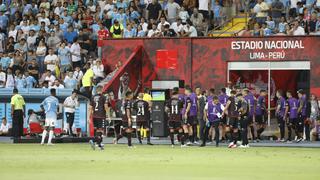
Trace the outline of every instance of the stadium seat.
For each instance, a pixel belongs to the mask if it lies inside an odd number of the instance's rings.
[[[38,123],[31,123],[29,124],[30,130],[30,134],[38,134],[43,132],[43,130],[40,124]]]

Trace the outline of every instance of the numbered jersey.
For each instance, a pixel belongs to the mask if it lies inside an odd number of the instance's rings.
[[[125,100],[123,104],[122,110],[123,108],[123,114],[122,119],[124,122],[128,122],[128,114],[129,116],[128,111],[129,111],[131,117],[132,113],[132,102],[129,100]]]
[[[93,118],[106,118],[105,104],[108,104],[106,97],[102,95],[98,94],[94,96],[93,96],[91,100],[91,104],[90,105],[92,106],[93,112]]]
[[[148,121],[150,119],[150,115],[149,106],[148,102],[147,102],[143,100],[139,100],[137,101],[133,104],[133,108],[136,112],[137,121],[139,122],[140,121]]]
[[[171,99],[167,102],[166,106],[168,109],[169,121],[181,121],[181,112],[183,108],[183,101],[182,101],[177,98],[173,98]]]

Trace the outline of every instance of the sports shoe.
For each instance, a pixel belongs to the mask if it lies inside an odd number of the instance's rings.
[[[195,141],[192,143],[198,145],[200,143],[197,141]]]
[[[206,145],[205,144],[201,144],[200,147],[205,147]]]
[[[180,146],[182,147],[180,148],[184,148],[189,147],[185,144]]]
[[[52,143],[48,143],[47,146],[53,146],[56,145]]]
[[[192,143],[191,142],[187,142],[186,145],[190,146]]]
[[[92,149],[95,150],[95,144],[92,139],[91,141],[90,139],[89,144],[90,144]]]
[[[100,148],[99,146],[100,150],[104,150],[104,144],[101,144]]]
[[[235,144],[230,147],[232,148],[237,148],[237,145]]]
[[[304,138],[300,138],[296,140],[296,143],[300,143],[303,139]]]
[[[228,148],[231,148],[234,144],[232,141],[228,146]]]
[[[171,147],[174,148],[175,147],[174,144],[171,144]]]
[[[130,149],[133,149],[137,147],[134,146],[132,145],[127,147]]]
[[[118,143],[116,138],[113,139],[113,144],[117,144]]]
[[[291,140],[287,140],[286,142],[287,144],[291,144],[293,142]]]
[[[246,145],[240,145],[239,148],[246,148]]]

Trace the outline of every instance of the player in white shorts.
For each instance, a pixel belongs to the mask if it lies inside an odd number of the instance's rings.
[[[57,98],[55,97],[56,95],[56,89],[52,89],[50,90],[51,96],[47,97],[41,104],[41,108],[44,112],[45,111],[46,116],[45,121],[45,127],[43,131],[41,145],[43,145],[48,131],[49,131],[48,145],[52,145],[52,140],[55,126],[57,119],[57,115],[59,107],[59,102]]]

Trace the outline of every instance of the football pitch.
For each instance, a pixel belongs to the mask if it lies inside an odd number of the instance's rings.
[[[84,180],[110,179],[119,180],[159,180],[213,180],[217,179],[228,180],[232,179],[243,180],[259,179],[274,180],[279,179],[283,180],[300,179],[320,179],[320,149],[304,148],[265,148],[259,147],[247,149],[228,149],[225,147],[216,148],[211,146],[203,148],[195,147],[181,148],[177,146],[173,148],[165,145],[151,146],[144,145],[142,146],[138,145],[133,150],[124,145],[106,145],[104,151],[97,150],[93,151],[88,144],[60,144],[53,146],[42,146],[35,144],[0,144],[0,180],[49,180],[53,179]]]

